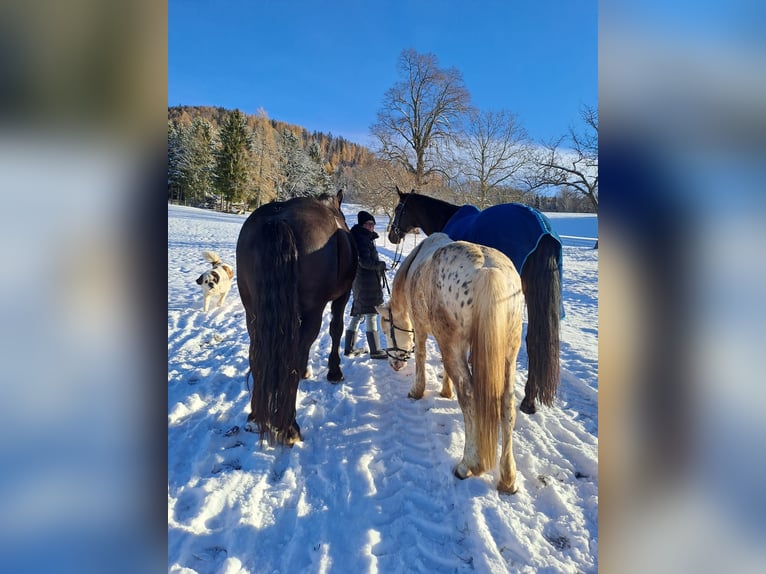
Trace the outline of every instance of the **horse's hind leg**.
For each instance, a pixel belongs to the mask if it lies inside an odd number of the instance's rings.
[[[462,480],[473,475],[480,475],[484,469],[480,466],[478,447],[476,436],[476,423],[474,405],[474,398],[469,369],[464,357],[450,350],[442,353],[445,371],[449,372],[457,391],[457,398],[463,414],[465,430],[465,440],[463,457],[454,470],[454,475]]]
[[[343,332],[343,323],[345,307],[350,296],[350,292],[331,302],[331,307],[332,317],[330,325],[331,347],[330,354],[328,360],[328,370],[327,379],[332,382],[338,382],[344,380],[344,376],[340,367],[340,356],[339,351],[340,343]]]
[[[536,323],[537,319],[536,315],[537,311],[532,305],[527,305],[527,314],[528,318],[527,325],[527,334],[525,342],[526,346],[528,361],[528,373],[524,396],[519,408],[524,413],[530,415],[536,413],[535,398],[537,394],[537,374],[533,366],[535,362],[529,355],[539,352],[534,345],[530,345],[530,330],[536,327]],[[527,281],[523,281],[523,290],[527,303],[530,300],[527,291],[529,287]]]
[[[525,386],[525,394],[519,408],[523,412],[530,415],[536,413],[535,399],[537,386],[535,383],[533,374],[529,373],[527,382]],[[528,352],[529,354],[529,348],[527,348]]]
[[[308,378],[308,374],[307,370],[309,353],[311,346],[316,339],[321,326],[323,307],[318,309],[313,309],[307,312],[302,313],[300,331],[300,336],[298,353],[299,361],[299,371],[302,378]],[[286,349],[285,352],[291,352]]]
[[[514,383],[515,375],[515,356],[513,360],[506,362],[505,381],[501,404],[501,419],[502,447],[499,465],[500,477],[497,487],[498,491],[510,494],[517,492],[516,479],[517,471],[512,449],[512,433],[515,423],[516,414],[515,409]]]

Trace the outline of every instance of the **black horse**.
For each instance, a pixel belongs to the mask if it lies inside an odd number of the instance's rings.
[[[319,332],[326,303],[331,302],[332,319],[330,325],[332,345],[328,361],[328,380],[336,382],[344,379],[340,366],[339,344],[343,330],[343,316],[357,268],[357,251],[340,208],[343,194],[340,190],[335,197],[326,194],[317,198],[304,197],[263,205],[250,215],[241,228],[236,249],[237,278],[239,291],[246,313],[246,324],[250,339],[249,362],[253,385],[247,428],[279,443],[291,446],[302,439],[296,417],[296,397],[300,377],[305,377],[310,349]]]
[[[453,240],[464,240],[498,249],[509,257],[520,273],[528,312],[528,327],[526,339],[528,362],[528,377],[520,410],[528,415],[536,412],[535,399],[548,406],[552,405],[559,383],[559,325],[563,311],[561,290],[562,268],[562,245],[548,219],[541,212],[522,204],[512,203],[493,206],[482,211],[472,206],[460,206],[416,193],[403,193],[397,188],[399,200],[389,232],[389,240],[396,244],[412,229],[419,228],[427,235],[437,232],[447,233]]]

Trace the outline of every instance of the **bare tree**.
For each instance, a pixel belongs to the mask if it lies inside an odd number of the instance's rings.
[[[455,68],[443,69],[438,66],[437,58],[432,54],[420,54],[413,49],[402,51],[399,61],[399,71],[403,78],[386,92],[381,110],[377,113],[377,122],[371,126],[371,133],[379,140],[381,156],[402,166],[415,177],[416,188],[428,184],[428,177],[440,170],[435,149],[453,138],[456,133],[461,116],[469,109],[470,95],[464,85],[462,74]]]
[[[584,131],[578,132],[571,127],[568,136],[563,137],[538,152],[536,162],[536,168],[527,181],[530,190],[545,186],[554,186],[575,191],[588,199],[597,213],[598,209],[598,111],[585,105],[581,110],[581,117],[585,125]],[[565,150],[562,146],[565,142],[568,144]]]
[[[353,200],[366,206],[374,213],[384,213],[391,218],[399,199],[398,194],[394,191],[399,182],[411,182],[412,176],[406,174],[400,165],[381,160],[376,160],[371,162],[355,166],[344,171],[344,178]]]
[[[529,163],[530,159],[527,134],[514,115],[507,110],[493,111],[473,110],[468,114],[464,133],[457,147],[453,151],[453,165],[459,166],[460,174],[473,184],[475,196],[474,202],[479,208],[484,208],[494,203],[497,198],[502,196],[501,187],[508,188],[513,182],[513,178]]]

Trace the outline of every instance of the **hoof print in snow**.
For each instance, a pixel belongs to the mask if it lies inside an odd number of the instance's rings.
[[[565,536],[560,535],[556,534],[544,534],[545,539],[553,546],[558,550],[563,550],[571,548],[570,540]]]

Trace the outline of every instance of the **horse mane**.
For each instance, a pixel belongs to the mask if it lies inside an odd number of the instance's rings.
[[[395,276],[392,287],[392,291],[398,293],[404,286],[409,269],[414,261],[423,245],[421,241],[407,256]]]
[[[461,207],[457,205],[438,198],[413,191],[408,194],[403,194],[406,196],[410,196],[410,198],[427,198],[432,201],[437,203],[440,207],[449,208],[454,208],[456,209]]]

